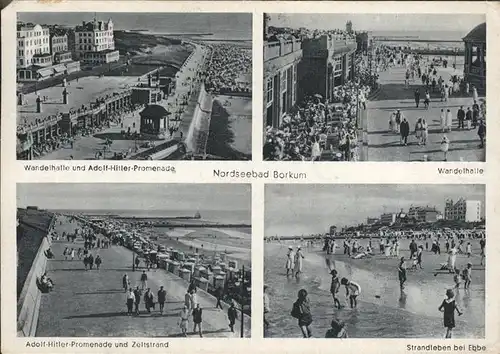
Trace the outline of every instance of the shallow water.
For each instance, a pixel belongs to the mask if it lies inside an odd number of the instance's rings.
[[[305,253],[304,274],[297,279],[293,277],[286,278],[285,263],[286,245],[265,245],[265,282],[270,287],[269,292],[271,311],[268,318],[272,325],[264,336],[269,337],[302,337],[296,320],[289,315],[299,289],[303,288],[308,291],[314,321],[311,326],[314,337],[324,337],[330,322],[334,316],[344,321],[350,337],[367,338],[444,338],[443,315],[437,309],[442,302],[444,291],[452,285],[440,278],[427,279],[417,284],[408,283],[402,295],[399,289],[397,275],[374,268],[370,271],[361,269],[348,263],[333,260],[332,265],[338,270],[341,277],[345,276],[361,285],[362,291],[358,299],[358,308],[351,311],[345,298],[345,289],[342,285],[339,294],[339,299],[344,308],[340,310],[334,310],[332,298],[329,291],[331,279],[325,257],[318,249]],[[461,317],[455,316],[456,326],[453,333],[454,338],[484,338],[484,286],[472,284],[469,296],[459,293],[456,298],[464,313]]]

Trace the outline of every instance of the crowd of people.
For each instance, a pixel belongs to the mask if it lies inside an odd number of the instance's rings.
[[[345,84],[335,88],[331,99],[327,103],[321,96],[308,97],[299,103],[283,116],[281,125],[277,128],[268,126],[265,133],[264,160],[320,161],[324,151],[335,152],[330,160],[339,161],[355,161],[359,158],[358,143],[358,121],[357,116],[360,110],[366,109],[366,101],[371,89],[367,84],[369,77],[364,76],[355,81],[349,81]]]
[[[206,74],[205,85],[207,90],[222,94],[239,93],[250,93],[252,88],[252,81],[247,78],[251,77],[252,65],[252,50],[236,45],[228,44],[215,44],[211,46],[212,54],[206,69]]]

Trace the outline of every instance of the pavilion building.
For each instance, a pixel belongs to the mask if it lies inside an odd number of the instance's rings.
[[[486,23],[482,23],[470,31],[463,39],[465,47],[464,76],[465,81],[475,85],[479,91],[484,91],[486,88]]]

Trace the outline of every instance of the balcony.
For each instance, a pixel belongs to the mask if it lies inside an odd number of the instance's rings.
[[[282,57],[294,52],[301,50],[301,42],[298,40],[283,40],[281,41],[267,42],[264,46],[264,59],[265,61],[280,57]]]

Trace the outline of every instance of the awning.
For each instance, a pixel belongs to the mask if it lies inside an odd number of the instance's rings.
[[[53,74],[53,69],[39,69],[37,73],[44,77],[49,76]]]
[[[57,66],[53,68],[56,73],[64,72],[67,69],[63,66]]]

